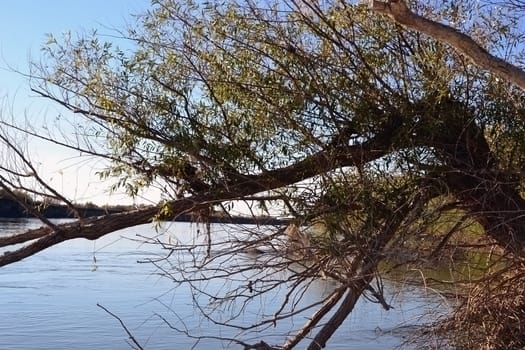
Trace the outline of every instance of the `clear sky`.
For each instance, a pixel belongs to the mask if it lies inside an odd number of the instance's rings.
[[[58,107],[43,99],[36,97],[29,91],[27,79],[13,70],[27,72],[29,59],[40,60],[40,49],[46,40],[46,33],[51,33],[58,37],[68,31],[75,33],[90,32],[93,28],[102,34],[112,34],[111,28],[123,28],[134,21],[132,14],[140,13],[149,7],[150,0],[1,0],[0,6],[0,112],[4,117],[8,115],[20,121],[24,120],[25,115],[32,116],[38,115],[39,120],[53,120],[59,112]],[[115,195],[109,197],[106,189],[109,185],[100,183],[93,173],[104,165],[84,161],[76,154],[57,149],[51,145],[33,146],[32,153],[43,175],[59,191],[63,190],[70,198],[79,202],[91,201],[101,204],[130,203],[131,201]]]

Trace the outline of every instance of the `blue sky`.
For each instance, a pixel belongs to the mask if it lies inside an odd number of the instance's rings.
[[[46,33],[51,33],[57,37],[68,31],[75,33],[91,32],[94,28],[101,34],[112,34],[111,28],[123,28],[134,21],[132,14],[140,13],[149,7],[150,0],[1,0],[0,6],[0,112],[4,117],[8,115],[18,120],[24,120],[25,116],[38,116],[39,120],[52,119],[60,112],[58,107],[43,99],[36,97],[29,91],[27,79],[12,69],[27,73],[29,60],[40,60],[40,49],[46,40]],[[93,173],[104,165],[83,162],[76,154],[58,149],[51,145],[39,145],[32,148],[32,154],[44,178],[51,182],[57,190],[63,190],[70,198],[79,202],[93,201],[101,204],[130,202],[117,195],[108,196],[106,189],[109,184],[101,184]]]
[[[29,57],[38,58],[40,49],[45,41],[46,33],[52,33],[58,37],[66,31],[77,32],[88,32],[95,28],[102,33],[110,33],[110,28],[121,28],[134,21],[131,13],[138,13],[149,7],[149,0],[14,0],[2,0],[0,4],[0,50],[1,56],[0,67],[4,68],[8,65],[22,70],[26,67]],[[5,93],[7,82],[9,90],[21,83],[23,79],[13,74],[8,74],[4,71],[0,73],[1,82],[0,94]]]

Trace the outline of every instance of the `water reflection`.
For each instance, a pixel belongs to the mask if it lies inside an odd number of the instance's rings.
[[[75,240],[65,242],[23,261],[0,269],[0,349],[131,349],[126,342],[127,336],[116,320],[95,305],[100,303],[119,316],[142,345],[149,349],[185,349],[195,345],[195,339],[188,338],[185,333],[236,338],[241,330],[233,328],[220,328],[202,315],[200,307],[204,307],[220,320],[235,318],[238,325],[252,324],[262,317],[272,317],[290,286],[285,283],[257,297],[249,304],[243,303],[241,299],[227,303],[214,302],[213,298],[227,293],[233,287],[244,286],[246,294],[252,296],[250,289],[262,288],[253,272],[247,271],[221,279],[195,281],[195,285],[205,293],[197,294],[186,285],[179,284],[180,277],[175,265],[179,261],[173,258],[164,259],[169,252],[158,243],[173,244],[203,244],[205,237],[195,226],[183,223],[170,223],[157,230],[151,225],[138,226],[113,233],[97,241]],[[363,299],[358,304],[355,310],[329,343],[330,349],[390,349],[402,343],[407,333],[412,333],[414,325],[428,321],[430,317],[424,315],[443,301],[434,295],[415,288],[398,293],[398,285],[387,283],[388,300],[395,308],[387,313],[379,306]],[[269,343],[280,343],[291,332],[300,328],[312,311],[298,314],[286,322],[266,325],[256,332],[244,334],[242,340],[257,342],[262,339]],[[291,300],[295,310],[320,299],[332,291],[335,286],[331,281],[314,280],[300,291],[303,299]],[[40,226],[38,221],[24,219],[13,221],[0,221],[0,233],[6,234]],[[269,257],[241,255],[214,261],[221,264],[252,264]],[[205,338],[196,345],[195,349],[224,348],[240,348],[231,343]],[[289,276],[286,271],[265,271],[261,269],[260,274],[270,274],[276,280],[286,281]],[[212,226],[216,235],[226,237],[233,233],[225,226]],[[181,252],[180,258],[192,261],[192,252]],[[144,261],[156,261],[156,265]]]

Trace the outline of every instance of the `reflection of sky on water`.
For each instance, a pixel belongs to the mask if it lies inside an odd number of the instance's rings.
[[[159,249],[159,245],[141,243],[144,237],[153,237],[164,242],[204,242],[204,234],[196,235],[198,228],[184,223],[172,223],[156,231],[150,226],[140,226],[116,232],[97,241],[77,240],[66,242],[23,261],[0,269],[0,349],[130,349],[125,341],[127,336],[116,320],[95,305],[100,303],[119,316],[142,344],[151,349],[189,348],[195,341],[167,327],[157,315],[161,315],[174,326],[187,330],[195,334],[236,337],[240,330],[222,329],[208,322],[194,305],[193,298],[207,304],[210,296],[192,295],[189,288],[159,274],[159,270],[150,264],[136,262],[163,257],[168,252]],[[417,288],[405,293],[397,293],[398,287],[386,283],[386,290],[395,292],[387,297],[395,309],[387,312],[380,307],[362,298],[354,311],[328,344],[330,349],[389,349],[401,343],[405,334],[411,331],[410,326],[423,322],[419,317],[442,300],[430,293],[426,294]],[[287,287],[283,286],[257,298],[246,308],[244,313],[239,313],[239,301],[215,310],[214,316],[226,319],[239,314],[238,324],[251,324],[262,315],[272,315],[279,306]],[[249,333],[239,338],[255,343],[262,339],[270,343],[281,343],[284,336],[292,329],[298,330],[313,311],[311,310],[296,316],[291,320],[272,326],[261,333]],[[334,285],[328,281],[316,280],[309,286],[297,308],[317,300],[331,291]],[[218,279],[202,283],[201,287],[211,295],[224,293],[233,286],[244,283],[251,276],[239,274],[233,282]],[[22,222],[0,222],[2,232],[31,227],[36,221],[27,220]],[[202,340],[196,349],[240,347],[214,340]],[[233,234],[221,226],[214,226],[218,236]],[[241,257],[228,263],[245,263],[257,258]],[[276,279],[286,279],[286,272],[278,272],[271,276]],[[158,262],[166,269],[177,260]]]

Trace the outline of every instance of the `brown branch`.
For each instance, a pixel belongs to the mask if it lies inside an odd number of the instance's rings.
[[[365,289],[369,291],[371,294],[383,308],[383,309],[387,311],[391,309],[393,307],[392,306],[388,304],[384,297],[383,293],[381,291],[377,291],[369,284]]]
[[[442,250],[445,245],[450,239],[454,233],[458,232],[465,220],[467,220],[469,215],[465,213],[453,226],[444,236],[440,242],[431,253],[430,252],[429,258],[433,258],[437,256],[440,251]]]
[[[377,13],[383,14],[392,18],[396,23],[425,34],[440,41],[448,44],[470,59],[477,65],[484,69],[486,69],[503,79],[512,83],[524,90],[525,90],[525,72],[517,67],[491,54],[477,43],[469,36],[451,27],[423,17],[411,11],[406,4],[404,0],[390,0],[384,1],[370,0],[370,8]]]
[[[369,285],[373,278],[373,274],[368,274],[354,283],[352,286],[349,286],[347,294],[340,306],[334,314],[324,326],[316,335],[306,350],[319,350],[325,347],[328,340],[339,327],[352,311],[356,303],[367,286]]]
[[[0,256],[0,267],[16,262],[35,254],[54,245],[70,239],[80,238],[84,238],[92,240],[99,238],[111,232],[124,228],[150,222],[158,212],[159,207],[148,207],[150,208],[141,209],[123,213],[114,214],[95,219],[59,225],[57,225],[53,228],[42,228],[25,232],[21,234],[5,238],[0,242],[4,245],[18,243],[32,239],[37,239],[36,241],[14,251],[8,251]],[[190,209],[194,203],[184,203],[177,203],[180,208]]]
[[[380,134],[366,142],[356,145],[331,148],[308,157],[290,166],[254,175],[246,175],[236,174],[232,176],[229,182],[223,185],[218,185],[203,193],[168,203],[171,212],[175,217],[211,203],[244,198],[255,194],[289,185],[298,182],[343,166],[353,166],[360,165],[383,156],[390,148],[392,129],[387,128],[388,133]],[[54,226],[50,229],[39,229],[0,239],[0,247],[25,242],[32,239],[38,239],[32,243],[14,251],[9,251],[0,256],[0,267],[19,261],[54,245],[70,239],[83,238],[94,240],[114,231],[125,228],[151,222],[159,212],[160,206],[155,206],[122,213],[108,215],[103,217]]]
[[[290,350],[295,347],[298,343],[306,337],[306,336],[318,323],[337,303],[344,295],[344,294],[347,289],[346,285],[336,290],[328,297],[322,307],[314,313],[310,319],[300,330],[292,339],[288,340],[282,348],[284,350]]]
[[[408,220],[407,224],[412,223],[412,217],[423,209],[423,204],[427,202],[432,195],[432,191],[421,191],[413,201],[406,201],[406,199],[394,210],[384,207],[383,211],[390,212],[391,217],[380,232],[367,248],[366,254],[361,258],[357,257],[355,266],[349,270],[349,274],[347,288],[348,292],[337,310],[316,335],[306,350],[319,350],[325,347],[326,343],[353,310],[358,300],[366,289],[370,290],[370,284],[374,279],[378,264],[383,258],[383,251],[386,245],[388,244],[404,222]],[[353,272],[355,276],[350,275]]]

